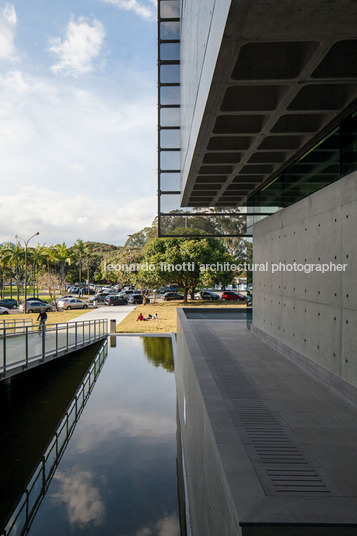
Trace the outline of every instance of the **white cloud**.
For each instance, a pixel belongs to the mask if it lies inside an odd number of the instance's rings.
[[[114,5],[120,9],[127,11],[132,11],[144,19],[153,20],[156,18],[156,4],[155,0],[149,0],[149,3],[145,2],[139,2],[139,0],[103,0],[105,3]]]
[[[98,487],[94,485],[95,475],[87,471],[81,471],[74,467],[69,474],[59,471],[57,471],[53,479],[59,483],[59,490],[50,497],[57,503],[64,503],[67,508],[68,519],[71,525],[75,524],[86,525],[90,523],[95,526],[99,526],[103,523],[105,516],[105,507],[99,491]]]
[[[77,237],[87,240],[123,244],[128,235],[150,225],[154,216],[155,197],[141,197],[116,207],[115,199],[110,199],[109,193],[106,201],[97,201],[84,194],[73,195],[70,190],[64,191],[30,187],[23,187],[17,192],[12,194],[0,196],[1,226],[0,243],[13,239],[15,234],[25,235],[34,232],[40,231],[38,243],[60,243],[64,241],[69,245],[73,243]],[[9,184],[8,189],[12,190]]]
[[[94,70],[94,60],[99,56],[105,36],[105,31],[103,26],[98,20],[93,20],[91,25],[84,17],[79,17],[78,22],[71,20],[67,25],[64,39],[58,38],[51,39],[52,46],[48,50],[58,57],[58,61],[50,68],[56,74],[61,72],[66,75],[77,77],[90,72]]]
[[[159,520],[152,526],[147,526],[142,528],[137,531],[135,536],[180,536],[180,527],[179,520],[177,514],[166,515],[166,516]]]
[[[52,243],[65,241],[70,244],[77,238],[122,244],[128,235],[152,223],[156,210],[156,118],[155,95],[146,95],[146,90],[136,101],[105,97],[90,91],[27,75],[19,71],[11,71],[0,78],[0,142],[2,150],[2,187],[0,193],[0,242],[11,239],[15,233],[25,234],[33,229],[40,232],[40,242]],[[143,80],[141,87],[146,87]]]
[[[14,5],[7,3],[1,8],[0,6],[0,60],[9,60],[16,59],[16,55],[15,51],[14,40],[16,28],[17,21],[17,17]]]

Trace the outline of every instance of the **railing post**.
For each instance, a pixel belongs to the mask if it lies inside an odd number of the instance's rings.
[[[6,329],[4,326],[3,330],[4,334],[3,343],[3,373],[5,376],[6,370]]]
[[[25,340],[26,358],[26,367],[28,367],[29,355],[29,349],[28,332],[28,326],[26,326],[25,329]]]
[[[45,326],[43,323],[42,328],[42,356],[43,362],[45,359],[46,346],[45,339],[45,334],[46,334],[45,330]]]

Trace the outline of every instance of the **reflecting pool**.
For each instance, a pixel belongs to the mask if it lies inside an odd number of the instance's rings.
[[[171,339],[160,337],[138,337],[118,336],[115,347],[108,348],[108,357],[93,373],[92,387],[87,389],[88,398],[80,409],[81,414],[55,471],[29,531],[30,536],[42,536],[46,534],[53,536],[73,535],[140,536],[180,536],[177,490],[176,461],[177,454],[176,435],[176,394]],[[72,423],[70,419],[62,430],[68,430]]]

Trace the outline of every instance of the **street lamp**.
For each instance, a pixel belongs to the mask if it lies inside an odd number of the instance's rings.
[[[25,313],[27,313],[27,252],[28,244],[32,238],[39,235],[41,233],[37,232],[36,233],[26,240],[25,240],[18,235],[15,235],[15,238],[22,241],[24,243],[25,249],[25,273],[24,277],[25,281]]]

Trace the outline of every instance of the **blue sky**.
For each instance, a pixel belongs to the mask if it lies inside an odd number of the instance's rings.
[[[0,1],[0,242],[12,240],[16,233],[25,238],[39,230],[39,243],[74,242],[77,238],[123,244],[128,235],[151,223],[156,211],[156,0],[77,0],[73,1],[23,0],[8,2]]]

